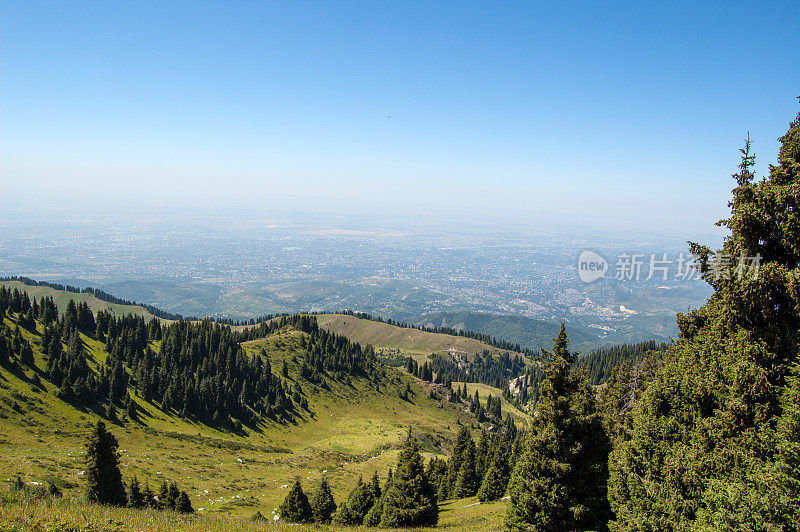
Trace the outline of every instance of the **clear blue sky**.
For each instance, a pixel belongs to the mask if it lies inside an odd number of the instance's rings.
[[[650,228],[706,229],[724,213],[741,144],[747,130],[753,138],[761,174],[776,157],[777,140],[800,108],[800,2],[577,2],[217,2],[22,2],[0,3],[0,203],[24,192],[30,201],[69,201],[78,207],[100,202],[130,209],[138,201],[214,204],[219,208],[249,207],[314,209],[335,212],[452,212],[458,215],[495,215],[542,221],[576,219]]]

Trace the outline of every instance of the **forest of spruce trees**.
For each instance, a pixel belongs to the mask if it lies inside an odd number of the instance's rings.
[[[115,420],[119,408],[131,419],[138,419],[135,403],[129,399],[129,384],[145,401],[158,403],[163,411],[170,412],[211,425],[237,427],[258,422],[262,417],[281,423],[291,421],[301,410],[308,409],[307,399],[299,382],[289,383],[285,365],[274,371],[265,353],[258,357],[248,357],[240,346],[241,342],[265,337],[288,326],[302,332],[301,345],[306,354],[300,366],[301,377],[318,384],[327,378],[342,382],[359,377],[377,379],[384,369],[378,364],[372,348],[358,345],[318,327],[314,317],[297,315],[278,318],[241,331],[209,321],[198,322],[178,321],[167,325],[154,318],[148,321],[133,315],[118,317],[102,309],[95,316],[86,303],[77,304],[71,299],[60,317],[52,298],[30,299],[26,292],[0,287],[0,315],[15,314],[18,318],[17,328],[4,324],[0,330],[0,364],[9,365],[16,359],[24,366],[35,369],[32,346],[19,333],[19,326],[35,332],[37,320],[42,324],[42,332],[38,340],[47,363],[41,374],[59,389],[59,397],[65,401],[103,410],[109,419]],[[80,332],[104,343],[108,356],[97,372],[90,370]],[[159,346],[157,352],[152,348],[156,339]]]

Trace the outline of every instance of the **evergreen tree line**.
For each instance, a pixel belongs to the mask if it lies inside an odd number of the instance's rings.
[[[10,366],[17,362],[27,366],[32,366],[34,362],[33,346],[22,336],[19,326],[32,332],[36,330],[36,320],[45,315],[50,321],[58,314],[51,299],[43,299],[41,303],[35,300],[31,301],[26,292],[15,289],[11,290],[0,286],[0,366]],[[11,318],[16,314],[17,327],[12,328],[4,323],[5,316]]]
[[[295,479],[289,492],[279,508],[281,518],[290,523],[335,523],[348,526],[365,526],[398,528],[403,527],[435,526],[438,521],[438,505],[435,485],[431,480],[432,470],[437,469],[437,462],[431,461],[426,469],[419,448],[418,441],[409,431],[393,474],[390,468],[383,487],[376,472],[369,483],[360,478],[346,499],[339,506],[335,502],[327,478],[322,477],[309,498],[303,491],[300,479]]]
[[[501,389],[508,389],[509,380],[523,373],[526,367],[523,357],[517,354],[512,356],[510,352],[505,351],[496,356],[487,350],[477,354],[471,360],[467,359],[456,361],[452,357],[438,354],[430,354],[430,369],[435,375],[434,383],[443,384],[449,381],[470,382],[481,383]]]
[[[145,401],[159,403],[162,410],[214,425],[223,425],[238,430],[242,424],[256,423],[262,416],[281,423],[290,421],[309,405],[300,382],[290,383],[286,362],[276,374],[265,351],[255,357],[247,356],[239,343],[267,336],[287,327],[306,333],[300,336],[301,362],[295,358],[300,376],[315,384],[323,384],[326,378],[349,383],[352,378],[367,378],[378,384],[386,375],[370,346],[365,347],[318,327],[315,317],[306,315],[284,316],[241,331],[206,320],[198,323],[184,321],[162,324],[156,317],[149,320],[133,315],[116,316],[102,309],[94,316],[86,303],[70,301],[60,317],[51,297],[31,302],[25,291],[0,288],[0,309],[25,325],[27,317],[34,322],[30,329],[37,336],[46,364],[43,374],[59,389],[59,397],[66,401],[103,409],[107,418],[116,422],[118,407],[132,420],[138,419],[137,405],[127,393],[131,385]],[[15,359],[35,370],[33,348],[16,329],[4,323],[0,330],[0,363],[8,364]],[[108,356],[95,373],[88,365],[80,332],[104,343]],[[42,332],[37,334],[36,319],[42,323]],[[153,341],[161,341],[157,352],[153,350]]]
[[[652,354],[660,356],[667,350],[668,346],[665,342],[658,343],[654,340],[637,343],[616,345],[610,348],[597,350],[578,360],[577,365],[586,371],[590,384],[599,385],[607,381],[616,367],[629,362],[634,362]]]
[[[198,317],[186,316],[176,313],[172,313],[151,305],[117,297],[100,289],[90,287],[80,288],[68,285],[43,281],[37,281],[24,276],[9,276],[0,278],[0,282],[9,281],[17,281],[27,286],[46,287],[77,294],[84,293],[92,294],[98,299],[110,303],[129,306],[140,306],[156,317],[171,321],[199,321]],[[281,316],[286,316],[290,314],[271,314],[243,320],[215,317],[207,317],[212,321],[223,325],[238,326],[256,325]]]
[[[524,433],[515,431],[499,431],[491,434],[485,430],[481,430],[477,446],[468,427],[462,427],[457,436],[450,458],[446,461],[433,458],[429,466],[439,500],[477,496],[481,502],[489,502],[497,500],[504,496],[510,479],[511,471],[516,460]]]
[[[34,356],[33,349],[29,342],[23,337],[18,326],[13,328],[0,321],[0,366],[11,367],[18,363],[31,367],[34,363]]]
[[[451,381],[478,382],[502,389],[507,400],[521,408],[530,402],[536,401],[543,374],[539,365],[526,366],[521,356],[505,352],[496,357],[485,351],[460,364],[448,357],[436,354],[431,355],[431,360],[420,365],[409,357],[405,359],[407,372],[421,379],[450,387]],[[614,367],[629,359],[638,359],[650,351],[663,352],[667,345],[652,341],[636,344],[626,344],[596,351],[576,363],[587,369],[592,385],[607,381]],[[18,313],[20,326],[35,331],[35,319],[48,325],[57,321],[58,311],[51,297],[31,302],[26,292],[0,287],[0,310]],[[115,323],[108,324],[112,315],[105,311],[99,311],[96,320],[87,304],[70,301],[63,320],[58,321],[54,328],[60,332],[64,342],[69,346],[71,333],[76,329],[101,341],[106,342],[106,331],[110,326],[114,332]],[[72,378],[66,378],[67,387],[63,395],[67,399],[79,398],[82,402],[91,403],[95,395],[101,403],[108,386],[100,386],[98,393],[93,394],[94,387],[81,367],[80,357],[66,356],[53,345],[56,356],[52,367],[57,385],[61,387],[61,375],[72,373]],[[236,333],[241,342],[265,337],[288,324],[311,335],[319,330],[313,315],[284,315],[279,318],[267,316],[256,325]],[[348,362],[336,365],[324,364],[328,359],[322,357],[323,368],[316,363],[303,362],[300,375],[314,384],[322,383],[321,370],[333,370],[339,378],[346,380],[349,373],[364,376],[375,368],[355,368]],[[152,319],[142,327],[138,321],[134,333],[139,339],[138,344],[161,339],[161,325],[158,320]],[[288,412],[281,405],[273,406],[268,417],[279,416]],[[519,389],[514,393],[508,388],[509,381],[524,371],[524,375],[515,382]],[[10,351],[4,346],[0,346],[0,358],[7,353],[20,355],[20,351]],[[50,349],[49,331],[43,345]],[[135,327],[129,323],[126,328],[130,331]],[[70,366],[76,366],[76,370],[69,371]]]
[[[308,409],[308,403],[300,383],[290,384],[288,377],[288,366],[283,363],[280,376],[275,374],[266,351],[255,357],[248,357],[240,346],[241,342],[267,336],[288,326],[305,333],[300,338],[300,345],[304,355],[298,369],[302,377],[319,384],[324,378],[346,380],[355,377],[370,378],[378,369],[373,351],[320,328],[313,316],[296,315],[279,318],[239,332],[207,320],[200,323],[176,322],[152,331],[161,338],[159,353],[154,353],[146,343],[146,328],[142,319],[130,318],[122,321],[107,315],[106,349],[110,354],[110,368],[119,360],[130,368],[134,386],[145,400],[158,400],[165,411],[173,410],[181,415],[213,424],[228,423],[234,418],[242,423],[254,423],[262,416],[281,422],[291,421],[302,409]]]
[[[145,309],[156,317],[168,320],[196,320],[196,318],[190,317],[184,317],[178,314],[168,312],[151,305],[128,300],[116,297],[99,289],[88,287],[81,289],[73,286],[34,280],[24,276],[12,276],[8,277],[0,277],[0,282],[5,281],[17,281],[28,286],[38,286],[49,287],[54,289],[78,294],[83,293],[89,293],[101,300],[115,304],[135,306],[139,306]]]
[[[11,289],[0,285],[0,316],[4,316],[7,314],[15,313],[19,315],[19,324],[29,330],[35,329],[35,321],[38,320],[48,324],[54,321],[58,318],[58,310],[51,297],[44,297],[39,300],[29,298],[27,292],[16,289]]]

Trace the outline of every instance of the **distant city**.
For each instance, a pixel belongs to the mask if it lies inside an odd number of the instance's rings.
[[[684,238],[670,237],[611,236],[586,228],[460,223],[444,219],[355,218],[335,217],[249,216],[200,219],[196,216],[108,218],[97,215],[54,218],[23,216],[5,218],[0,236],[0,275],[25,275],[36,279],[100,288],[117,296],[150,304],[184,315],[244,319],[279,312],[355,310],[418,324],[458,326],[446,313],[463,312],[517,316],[538,320],[563,321],[593,333],[598,340],[631,341],[666,338],[676,334],[675,313],[701,305],[711,292],[703,281],[659,276],[615,280],[613,258],[620,254],[685,254],[689,250]],[[605,278],[589,283],[580,282],[576,268],[578,254],[589,248],[609,258],[611,271]]]

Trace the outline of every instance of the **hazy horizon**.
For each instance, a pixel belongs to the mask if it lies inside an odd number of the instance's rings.
[[[800,7],[794,3],[771,3],[754,11],[749,3],[728,3],[724,9],[687,3],[653,6],[630,3],[613,10],[600,6],[508,4],[505,9],[473,4],[258,4],[235,2],[217,6],[150,3],[25,3],[0,7],[0,151],[0,207],[6,212],[41,209],[114,211],[128,213],[175,210],[314,214],[505,219],[515,223],[571,224],[674,233],[714,232],[713,223],[725,216],[740,146],[749,130],[758,159],[757,175],[764,174],[797,103]]]

